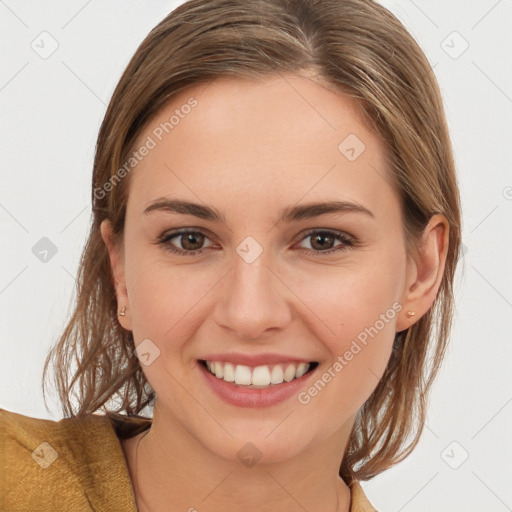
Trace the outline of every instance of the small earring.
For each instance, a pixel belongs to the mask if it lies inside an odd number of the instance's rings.
[[[126,315],[125,311],[126,313],[126,306],[123,306],[123,309],[117,314],[120,316],[124,316]]]
[[[416,312],[414,311],[409,311],[405,314],[409,317],[415,316]]]

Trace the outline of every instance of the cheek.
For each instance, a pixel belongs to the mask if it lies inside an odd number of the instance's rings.
[[[400,270],[401,260],[399,254],[392,258],[385,258],[363,266],[354,265],[349,268],[325,268],[315,274],[314,286],[302,286],[298,295],[302,297],[309,311],[310,327],[329,353],[329,358],[319,376],[321,380],[311,392],[310,397],[318,393],[319,401],[325,401],[325,406],[332,411],[333,402],[340,411],[355,411],[361,406],[377,385],[386,367],[391,353],[396,331],[396,323],[402,307],[399,301],[401,283]]]
[[[391,301],[391,294],[375,293],[369,296],[360,288],[354,289],[348,287],[336,294],[335,306],[324,307],[320,309],[321,318],[335,328],[336,336],[320,326],[316,334],[330,354],[319,368],[316,378],[298,397],[299,403],[314,409],[317,425],[331,425],[332,429],[346,422],[352,414],[356,413],[376,388],[385,370],[391,355],[395,334],[395,323],[401,308],[400,303]]]
[[[216,278],[212,273],[198,267],[193,269],[189,266],[171,265],[165,262],[165,258],[152,256],[144,258],[143,254],[132,253],[133,257],[127,264],[127,282],[131,309],[133,333],[136,344],[142,339],[149,338],[163,348],[165,340],[173,339],[173,345],[179,345],[179,340],[184,334],[184,329],[190,333],[196,328],[194,322],[201,299],[215,284]]]
[[[151,386],[160,396],[175,381],[169,376],[179,375],[186,369],[181,366],[184,361],[191,361],[187,351],[188,343],[201,324],[201,298],[205,295],[209,282],[212,287],[215,283],[211,275],[199,275],[184,267],[175,266],[171,267],[154,258],[145,262],[134,264],[132,273],[132,285],[130,297],[133,336],[136,346],[147,347],[151,358],[149,364],[142,366],[145,376]],[[187,400],[178,393],[167,396],[166,402],[177,411],[180,406],[180,400]],[[152,343],[145,342],[148,338]]]
[[[352,262],[336,267],[319,265],[315,271],[305,271],[301,274],[296,274],[294,278],[294,291],[310,311],[309,317],[316,318],[316,324],[323,328],[318,333],[320,338],[325,339],[336,352],[344,347],[346,342],[377,323],[378,330],[383,332],[385,338],[393,331],[397,318],[397,310],[402,309],[399,303],[402,279],[400,276],[401,260],[398,254],[396,258],[368,258],[366,262]]]

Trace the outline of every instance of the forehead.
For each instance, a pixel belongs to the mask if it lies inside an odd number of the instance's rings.
[[[158,197],[170,195],[197,201],[198,198],[224,211],[235,204],[237,198],[242,198],[246,207],[259,204],[266,209],[279,202],[330,199],[352,199],[366,205],[397,199],[387,168],[387,152],[383,141],[366,127],[360,108],[353,99],[302,76],[288,74],[259,80],[240,78],[221,78],[207,84],[197,84],[179,92],[149,121],[135,144],[135,150],[151,140],[152,149],[141,159],[132,173],[128,206],[142,211],[147,203]]]

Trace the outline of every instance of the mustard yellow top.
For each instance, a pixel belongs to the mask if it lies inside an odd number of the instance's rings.
[[[133,489],[120,439],[129,438],[148,428],[152,424],[150,419],[138,416],[133,416],[89,414],[81,418],[65,418],[59,421],[34,418],[0,409],[0,512],[81,512],[90,511],[113,512],[138,512]],[[351,487],[352,504],[349,512],[376,512],[366,497],[360,485],[357,481]]]

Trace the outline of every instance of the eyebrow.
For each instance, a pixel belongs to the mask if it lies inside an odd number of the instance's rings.
[[[375,218],[374,214],[369,210],[358,203],[346,201],[330,201],[326,202],[314,202],[301,205],[294,205],[283,208],[279,213],[276,224],[284,222],[290,222],[308,219],[331,213],[361,213],[371,217]],[[167,212],[190,215],[206,220],[213,221],[219,221],[225,224],[225,217],[215,208],[199,204],[186,201],[162,197],[151,202],[145,209],[143,213],[145,215],[154,212]]]

